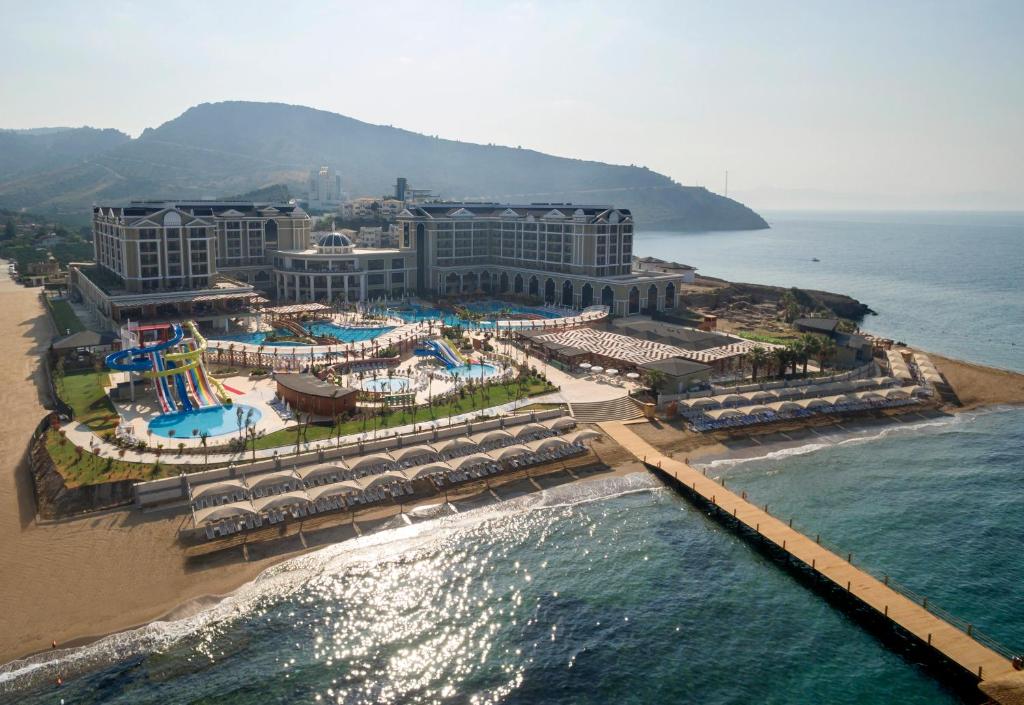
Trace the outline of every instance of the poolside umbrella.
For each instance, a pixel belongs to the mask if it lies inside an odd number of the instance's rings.
[[[606,370],[605,373],[610,376],[614,376],[617,375],[619,371],[616,369],[612,368]]]
[[[592,373],[593,372],[599,373],[604,371],[604,368],[600,366],[595,366],[591,367],[591,369]]]
[[[640,377],[639,373],[634,372],[630,372],[625,375],[627,378],[632,379],[637,379]]]
[[[591,363],[581,363],[578,368],[585,369],[589,369],[592,367]]]

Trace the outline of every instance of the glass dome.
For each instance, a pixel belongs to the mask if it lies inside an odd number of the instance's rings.
[[[332,232],[321,237],[317,245],[317,249],[322,252],[329,253],[344,253],[351,252],[354,246],[349,237],[342,233],[338,232]]]

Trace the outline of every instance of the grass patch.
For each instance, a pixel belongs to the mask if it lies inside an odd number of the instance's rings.
[[[46,297],[47,305],[56,328],[58,336],[63,336],[83,331],[87,328],[77,316],[70,304],[66,300],[60,299],[56,300]]]
[[[519,398],[516,384],[489,386],[487,395],[476,393],[443,405],[431,407],[419,406],[410,409],[396,409],[374,419],[355,418],[344,421],[339,426],[309,425],[305,430],[304,441],[311,442],[335,437],[372,431],[374,427],[378,430],[441,419],[508,403]],[[256,440],[256,449],[262,449],[295,446],[299,427],[293,426],[267,435]],[[534,378],[523,386],[523,398],[555,390],[555,388],[545,381]]]
[[[564,409],[567,405],[560,403],[534,403],[522,406],[517,409],[515,413],[521,413],[542,411],[546,411],[556,409]]]
[[[734,334],[739,337],[756,342],[775,344],[784,346],[795,341],[800,337],[798,334],[770,333],[762,331],[735,331]]]
[[[120,480],[151,480],[168,474],[176,474],[178,466],[163,465],[158,468],[152,464],[137,463],[125,461],[110,457],[101,457],[82,449],[81,454],[73,443],[62,437],[56,430],[50,429],[46,436],[46,449],[68,487],[82,486]]]
[[[61,398],[74,410],[75,419],[97,432],[109,431],[116,427],[119,417],[111,401],[104,391],[104,387],[109,383],[109,375],[105,372],[86,371],[66,374],[56,379],[57,391]]]

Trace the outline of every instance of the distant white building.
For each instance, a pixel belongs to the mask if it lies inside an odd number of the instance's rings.
[[[320,210],[334,210],[340,207],[344,200],[344,195],[341,188],[340,175],[336,174],[330,166],[322,166],[310,172],[308,199],[309,208]]]

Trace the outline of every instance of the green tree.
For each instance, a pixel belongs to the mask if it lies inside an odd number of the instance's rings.
[[[17,231],[15,221],[9,217],[6,222],[4,230],[3,239],[6,240],[10,240],[16,237]]]
[[[760,369],[768,363],[769,357],[764,348],[760,346],[755,346],[750,351],[748,356],[752,369],[752,380],[756,381]]]

